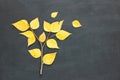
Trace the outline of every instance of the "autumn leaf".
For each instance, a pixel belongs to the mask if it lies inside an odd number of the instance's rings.
[[[80,22],[77,20],[73,20],[72,23],[73,27],[76,28],[81,27],[82,26]]]
[[[41,56],[41,52],[40,49],[36,48],[34,49],[28,50],[28,51],[31,55],[33,58],[39,58]]]
[[[23,20],[25,19],[18,21],[12,24],[15,28],[21,31],[25,31],[29,28],[29,24],[28,24],[27,20]]]
[[[61,30],[62,25],[64,21],[63,19],[62,21],[58,22],[58,21],[51,23],[51,32],[55,33]]]
[[[57,42],[55,39],[48,39],[46,43],[47,43],[47,47],[50,48],[54,48],[59,49]]]
[[[52,12],[51,15],[52,18],[56,18],[56,17],[58,14],[58,12]]]
[[[51,26],[50,28],[51,24],[49,22],[45,21],[44,20],[43,27],[44,25],[44,30],[47,32],[51,32]]]
[[[55,53],[49,53],[44,55],[43,58],[43,63],[47,65],[50,65],[54,62],[57,52],[53,52]]]
[[[32,31],[28,30],[28,31],[21,33],[19,34],[21,34],[28,38],[28,46],[33,45],[31,44],[35,43],[36,39]]]
[[[46,36],[44,31],[39,37],[39,41],[42,42],[44,42],[46,40]]]
[[[56,37],[60,40],[65,40],[69,35],[70,37],[71,33],[64,30],[60,30],[57,34],[56,32]]]
[[[34,19],[30,22],[30,27],[33,29],[38,29],[39,27],[40,26],[38,17]]]

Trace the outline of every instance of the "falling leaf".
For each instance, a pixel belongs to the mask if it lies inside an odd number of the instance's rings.
[[[51,32],[55,33],[61,30],[62,25],[64,21],[63,19],[62,21],[58,22],[58,21],[51,23]]]
[[[30,22],[30,27],[33,29],[38,29],[39,27],[40,26],[38,17],[34,19]]]
[[[29,28],[29,24],[28,24],[27,20],[23,20],[25,19],[18,21],[12,24],[15,28],[21,31],[25,31]]]
[[[43,27],[44,25],[44,30],[47,32],[51,32],[51,26],[50,28],[51,24],[46,21],[44,21]]]
[[[55,39],[48,39],[47,42],[47,46],[50,48],[55,48],[59,49],[57,42]]]
[[[36,48],[34,49],[28,50],[28,51],[31,55],[33,58],[39,58],[41,56],[41,52],[40,49]]]
[[[58,12],[52,12],[51,15],[52,18],[55,18],[57,16]]]
[[[71,33],[64,30],[60,30],[57,34],[56,32],[56,37],[60,40],[65,40],[69,35],[70,37]]]
[[[80,22],[78,20],[74,20],[72,23],[73,27],[76,28],[81,27],[82,26]]]
[[[31,44],[35,43],[36,39],[32,31],[28,30],[28,31],[21,33],[19,33],[27,37],[28,39],[28,46],[33,45]]]
[[[50,65],[54,62],[57,52],[53,52],[55,53],[49,53],[44,55],[43,58],[43,63],[49,65]]]
[[[42,42],[44,42],[46,40],[46,36],[44,31],[39,37],[39,41]]]

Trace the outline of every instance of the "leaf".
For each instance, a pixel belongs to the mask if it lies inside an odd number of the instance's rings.
[[[52,18],[55,18],[57,16],[58,12],[52,12],[51,15]]]
[[[47,32],[51,32],[51,26],[50,28],[51,24],[46,21],[44,21],[43,27],[44,25],[44,30]]]
[[[19,34],[21,34],[28,38],[28,46],[33,45],[31,44],[35,43],[36,39],[32,31],[28,30],[28,31],[21,33]]]
[[[58,21],[51,23],[51,32],[55,33],[61,30],[62,25],[64,21],[63,19],[62,21],[58,22]]]
[[[28,50],[28,51],[31,55],[33,58],[39,58],[41,56],[41,52],[40,49],[36,48],[34,49]]]
[[[50,65],[54,62],[57,52],[53,52],[55,53],[49,53],[44,55],[43,58],[43,63],[49,65]]]
[[[46,36],[44,31],[39,37],[39,41],[42,42],[44,42],[46,40]]]
[[[21,31],[25,31],[29,28],[29,24],[28,24],[27,20],[23,20],[25,19],[18,21],[12,24],[15,28]]]
[[[34,19],[30,22],[30,27],[33,29],[38,29],[39,27],[40,26],[38,17]]]
[[[73,20],[72,23],[73,27],[76,28],[81,27],[82,26],[80,22],[77,20]]]
[[[55,39],[48,39],[47,42],[47,47],[51,48],[55,48],[59,49],[58,45]]]
[[[65,40],[69,35],[70,37],[71,33],[64,30],[60,30],[57,34],[56,32],[56,37],[60,40]]]

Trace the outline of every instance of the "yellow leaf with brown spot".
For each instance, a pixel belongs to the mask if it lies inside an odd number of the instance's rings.
[[[65,21],[63,20],[59,22],[58,21],[51,23],[51,32],[55,33],[61,30],[63,22]]]
[[[51,15],[52,18],[56,18],[56,17],[58,14],[58,12],[52,12]]]
[[[43,27],[44,25],[44,30],[47,32],[51,32],[51,24],[49,22],[45,21],[44,20]]]
[[[30,27],[33,29],[38,29],[40,25],[38,17],[34,19],[30,22]]]
[[[80,22],[77,20],[73,20],[72,23],[73,27],[76,28],[81,27],[82,26]]]
[[[25,31],[29,28],[29,24],[28,24],[27,20],[23,20],[25,19],[18,21],[12,24],[15,28],[21,31]]]
[[[53,52],[55,53],[49,53],[44,55],[43,58],[43,63],[47,65],[50,65],[54,62],[57,52]]]
[[[46,43],[47,43],[47,47],[50,48],[54,48],[59,49],[57,42],[55,39],[48,39]]]
[[[41,52],[40,49],[36,48],[34,49],[28,50],[28,51],[31,55],[33,58],[39,58],[41,56]]]
[[[33,45],[31,44],[35,43],[36,39],[32,31],[28,30],[28,31],[21,33],[19,34],[21,34],[28,38],[28,46]]]
[[[60,40],[64,40],[71,35],[71,33],[64,30],[60,30],[57,34],[56,32],[56,37]]]
[[[44,31],[39,37],[39,41],[42,42],[44,42],[46,40],[46,36]]]

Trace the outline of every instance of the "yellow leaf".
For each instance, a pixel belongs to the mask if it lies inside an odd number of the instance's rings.
[[[28,24],[27,20],[23,20],[25,19],[18,21],[12,24],[14,27],[21,31],[25,31],[29,28],[29,24]]]
[[[55,39],[48,39],[47,42],[47,46],[50,48],[55,48],[59,49],[58,45]]]
[[[39,25],[39,20],[40,19],[36,18],[34,19],[30,22],[30,26],[32,29],[36,29],[39,28],[40,24]]]
[[[36,48],[35,49],[29,50],[28,51],[31,55],[31,56],[35,58],[39,58],[41,56],[41,52],[40,49]]]
[[[44,42],[46,40],[46,36],[44,31],[39,37],[39,41],[42,42]]]
[[[44,21],[43,27],[44,25],[44,30],[47,32],[51,32],[51,26],[50,28],[51,24],[46,21]]]
[[[73,27],[76,28],[81,27],[82,26],[80,22],[78,20],[74,20],[72,23]]]
[[[31,44],[35,43],[36,39],[32,31],[28,30],[28,31],[21,33],[19,33],[27,37],[28,39],[28,46],[33,45]]]
[[[57,34],[56,32],[56,37],[60,40],[64,40],[69,36],[72,34],[64,30],[60,30]]]
[[[57,16],[58,12],[52,12],[51,15],[52,18],[55,18]]]
[[[53,52],[55,53],[49,53],[44,55],[43,58],[43,63],[49,65],[50,65],[54,62],[57,52]]]
[[[61,30],[62,25],[64,21],[63,19],[62,21],[58,22],[58,21],[51,23],[51,32],[55,33]]]

